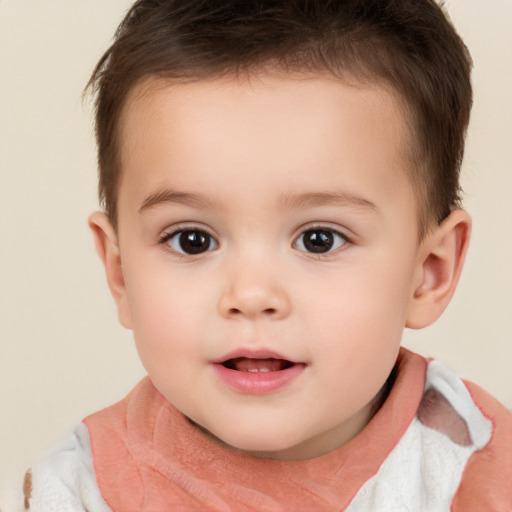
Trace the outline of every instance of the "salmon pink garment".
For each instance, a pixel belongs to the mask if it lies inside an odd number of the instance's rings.
[[[362,484],[374,474],[398,441],[414,416],[423,392],[426,360],[404,351],[399,365],[410,359],[406,373],[399,373],[399,380],[395,384],[395,391],[402,389],[403,393],[394,393],[363,432],[349,443],[335,452],[311,461],[275,461],[256,459],[222,447],[210,440],[169,404],[153,386],[149,378],[144,379],[127,398],[110,408],[88,417],[85,421],[90,433],[96,474],[102,495],[114,511],[213,510],[281,510],[284,503],[289,510],[320,511],[343,510]]]
[[[487,409],[476,408],[482,392],[477,387],[470,387],[471,397],[459,379],[462,390],[479,417],[475,422],[490,427],[488,434],[483,434],[482,449],[471,442],[471,429],[440,393],[429,393],[425,388],[428,361],[402,348],[395,370],[396,379],[387,400],[364,430],[350,442],[330,454],[308,461],[279,461],[256,459],[220,445],[210,439],[172,406],[154,387],[149,378],[144,379],[124,400],[84,420],[91,438],[94,467],[101,494],[114,512],[137,511],[153,512],[170,511],[310,511],[374,510],[366,500],[379,500],[389,487],[387,480],[401,469],[406,476],[399,476],[398,489],[409,474],[401,461],[409,459],[410,448],[403,450],[403,446],[416,446],[414,467],[422,463],[421,450],[437,442],[438,460],[443,468],[445,453],[450,476],[450,455],[445,450],[445,446],[460,458],[453,466],[458,471],[446,502],[449,507],[455,492],[456,496],[451,508],[453,512],[512,511],[512,462],[506,467],[512,451],[510,444],[512,437],[512,417],[492,399],[483,398]],[[482,471],[487,471],[497,486],[485,489],[486,478]],[[492,431],[491,415],[500,415],[500,428]],[[428,393],[430,397],[426,412],[417,415]],[[442,421],[447,409],[456,421]],[[493,508],[485,508],[490,496],[494,497]],[[397,510],[391,498],[388,510]],[[433,478],[438,477],[434,457]],[[476,487],[479,491],[479,500],[471,490]],[[433,504],[431,510],[442,510]],[[421,479],[425,470],[418,470]]]

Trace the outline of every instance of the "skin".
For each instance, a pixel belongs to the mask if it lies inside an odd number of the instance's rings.
[[[159,391],[202,430],[220,442],[253,455],[288,460],[311,459],[337,449],[358,434],[371,418],[377,398],[395,363],[404,327],[420,328],[433,322],[447,306],[457,283],[469,239],[470,219],[464,211],[455,211],[439,226],[433,226],[424,240],[418,240],[418,204],[411,184],[405,119],[398,102],[389,91],[376,85],[355,86],[323,76],[299,79],[263,73],[247,79],[218,79],[178,85],[147,81],[131,92],[121,121],[121,178],[118,207],[118,232],[114,231],[103,213],[92,214],[90,223],[122,324],[133,331],[140,358]],[[247,350],[271,350],[303,366],[298,376],[285,386],[263,396],[236,391],[221,380],[211,363],[240,348]],[[211,236],[208,249],[196,255],[183,254],[176,230],[199,230]],[[313,229],[335,233],[333,250],[313,254],[304,243]]]

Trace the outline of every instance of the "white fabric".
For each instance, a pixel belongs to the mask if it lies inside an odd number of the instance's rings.
[[[87,428],[84,424],[80,424],[52,453],[32,468],[32,497],[30,501],[30,512],[112,512],[101,496],[96,480],[93,465],[90,440]]]
[[[492,434],[492,422],[483,415],[480,410],[474,402],[468,390],[462,381],[448,368],[436,361],[431,361],[428,366],[425,390],[433,388],[439,391],[450,403],[459,416],[464,419],[467,425],[475,451],[483,448],[489,441]]]
[[[455,443],[447,436],[421,424],[416,417],[398,444],[381,466],[377,474],[363,485],[345,512],[366,512],[370,511],[387,512],[449,512],[453,497],[460,483],[461,477],[470,456],[488,443],[492,435],[492,422],[485,418],[472,399],[465,385],[453,372],[437,362],[431,362],[427,370],[425,390],[436,389],[446,398],[453,408],[466,422],[473,443],[469,446],[461,446]]]

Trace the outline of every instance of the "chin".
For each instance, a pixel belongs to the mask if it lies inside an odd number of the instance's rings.
[[[236,450],[255,457],[264,458],[280,458],[279,453],[294,449],[292,448],[297,445],[290,443],[290,437],[286,437],[282,435],[278,438],[274,430],[266,435],[260,430],[256,432],[252,431],[244,433],[238,431],[235,433],[223,433],[220,435],[216,435],[210,431],[208,434],[222,444]]]

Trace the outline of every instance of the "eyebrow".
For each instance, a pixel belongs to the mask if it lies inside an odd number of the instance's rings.
[[[216,203],[216,202],[205,196],[192,193],[176,191],[176,190],[169,188],[165,188],[152,193],[146,197],[142,203],[141,207],[139,209],[139,213],[142,213],[143,211],[160,204],[167,203],[174,203],[199,208],[214,208]]]
[[[334,192],[311,192],[299,194],[285,194],[281,196],[281,202],[286,209],[295,209],[330,205],[349,206],[368,209],[378,213],[379,209],[374,203],[360,196],[343,191],[338,191]],[[209,208],[214,209],[218,207],[217,202],[206,196],[193,193],[177,191],[171,188],[164,188],[148,195],[139,209],[139,214],[152,207],[166,203],[174,203],[197,208]]]
[[[381,210],[371,201],[355,194],[344,191],[336,191],[334,192],[315,192],[300,194],[287,194],[282,197],[282,202],[286,208],[303,208],[330,205],[349,206],[358,207],[371,210],[377,213]]]

